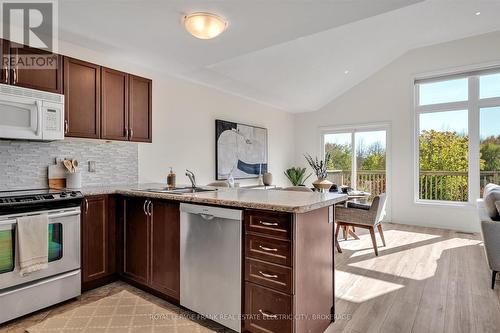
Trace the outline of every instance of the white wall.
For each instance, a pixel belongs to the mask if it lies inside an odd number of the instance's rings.
[[[139,178],[141,182],[158,181],[165,181],[169,166],[172,166],[177,174],[177,183],[184,183],[189,181],[183,174],[186,168],[192,170],[196,175],[198,183],[205,184],[215,179],[215,119],[221,119],[260,126],[268,129],[269,155],[269,168],[274,177],[276,184],[285,184],[283,170],[291,166],[294,158],[293,139],[294,118],[291,114],[238,97],[196,84],[177,79],[154,79],[153,92],[153,143],[139,145]],[[255,184],[256,180],[236,180],[243,184]]]
[[[423,205],[414,203],[414,158],[413,151],[414,141],[413,118],[413,78],[419,74],[493,62],[500,62],[500,32],[480,36],[418,49],[409,52],[350,90],[317,112],[298,114],[296,118],[296,164],[306,165],[302,155],[305,151],[316,155],[321,153],[319,127],[379,122],[390,122],[392,129],[392,176],[392,218],[392,222],[447,228],[465,231],[478,231],[479,227],[474,206],[458,207]]]
[[[269,171],[274,175],[274,183],[280,185],[286,184],[286,179],[283,174],[284,170],[292,165],[294,160],[294,115],[253,101],[219,91],[215,89],[169,76],[158,70],[152,70],[146,67],[128,63],[120,54],[112,51],[104,53],[79,47],[67,42],[59,41],[59,53],[153,79],[153,144],[139,144],[139,182],[166,182],[166,175],[171,165],[177,174],[177,184],[190,183],[183,171],[187,168],[195,172],[198,184],[205,184],[214,180],[215,176],[215,118],[264,127],[268,129],[269,154]],[[235,180],[243,184],[257,184],[257,180]]]

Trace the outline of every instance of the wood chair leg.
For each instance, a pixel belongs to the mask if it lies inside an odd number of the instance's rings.
[[[376,243],[375,232],[374,227],[370,227],[369,229],[372,242],[376,257],[377,255],[378,257],[377,241]]]
[[[492,289],[494,289],[496,280],[496,275],[498,272],[494,270],[492,272]]]
[[[383,232],[382,226],[383,225],[379,224],[377,226],[380,236],[382,240],[383,245],[385,248],[386,244]]]
[[[354,239],[359,240],[359,238],[356,233],[355,233],[353,229],[355,228],[351,226],[352,227],[348,227],[348,235],[351,235]]]
[[[338,224],[337,223],[335,234],[334,240],[335,244],[336,247],[338,252],[341,253],[342,253],[342,251],[339,244],[338,240],[338,236],[340,229],[341,226]]]
[[[349,227],[344,225],[343,228],[343,236],[345,241],[347,241],[348,237],[348,229]]]
[[[342,250],[337,239],[335,239],[335,245],[338,252],[338,253],[342,253]]]

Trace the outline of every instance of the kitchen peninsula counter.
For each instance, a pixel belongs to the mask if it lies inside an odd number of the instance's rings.
[[[252,333],[268,332],[285,333],[309,332],[314,333],[325,332],[334,316],[334,224],[335,204],[347,200],[347,196],[342,194],[237,188],[220,188],[216,191],[182,194],[152,192],[147,190],[165,188],[162,184],[125,185],[86,187],[80,189],[84,195],[84,216],[107,216],[102,212],[91,212],[98,202],[111,207],[111,212],[116,215],[116,227],[118,238],[117,249],[123,249],[118,265],[122,279],[148,291],[159,293],[175,304],[179,304],[180,259],[179,230],[181,223],[179,206],[182,202],[205,205],[242,209],[241,243],[242,265],[241,269],[243,332]],[[94,235],[96,229],[88,227],[88,233]],[[94,220],[84,218],[84,226]],[[100,257],[98,252],[91,257]]]
[[[325,207],[334,205],[347,199],[347,195],[330,193],[302,192],[275,190],[261,190],[241,188],[220,188],[216,191],[212,191],[189,194],[178,194],[150,192],[146,189],[159,188],[163,188],[162,184],[137,184],[135,185],[125,185],[85,187],[80,190],[85,195],[112,194],[116,194],[154,199],[160,199],[203,204],[252,209],[268,210],[281,212],[296,213],[304,213]]]

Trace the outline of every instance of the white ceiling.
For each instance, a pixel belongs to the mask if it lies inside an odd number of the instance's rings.
[[[185,78],[292,112],[315,111],[410,49],[500,30],[500,0],[258,0],[180,1],[112,0],[59,0],[59,38],[99,52],[119,55],[129,61],[165,73]],[[211,11],[226,17],[230,22],[227,31],[213,40],[198,40],[189,35],[180,23],[182,15],[195,11]]]

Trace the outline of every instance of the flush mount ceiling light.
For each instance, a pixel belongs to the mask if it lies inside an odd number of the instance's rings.
[[[210,13],[198,12],[199,13],[194,13],[184,16],[184,25],[186,30],[192,35],[197,38],[202,39],[211,39],[217,36],[223,32],[228,26],[228,22],[223,18],[215,14]]]

